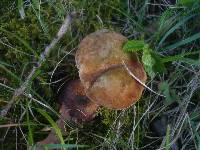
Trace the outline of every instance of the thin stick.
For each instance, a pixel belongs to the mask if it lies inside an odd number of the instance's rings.
[[[39,69],[41,67],[42,63],[46,61],[46,59],[49,55],[53,47],[57,44],[67,31],[68,30],[71,23],[73,19],[76,15],[77,13],[75,12],[71,12],[73,13],[68,14],[59,30],[56,36],[51,42],[45,49],[41,54],[39,60],[36,64],[34,67],[33,65],[33,67],[25,81],[22,83],[20,87],[15,90],[11,99],[7,105],[5,107],[0,113],[1,118],[2,117],[5,117],[12,106],[15,102],[17,98],[18,97],[22,95],[26,89],[28,85],[28,84],[31,80],[37,69]]]
[[[138,82],[144,87],[153,93],[159,96],[164,97],[166,97],[164,95],[160,94],[153,90],[149,87],[146,85],[144,84],[146,83],[144,83],[138,78],[134,75],[125,63],[123,60],[122,63],[129,74]]]
[[[23,124],[19,124],[13,123],[15,124],[8,124],[0,125],[0,128],[5,128],[14,127],[21,126]]]

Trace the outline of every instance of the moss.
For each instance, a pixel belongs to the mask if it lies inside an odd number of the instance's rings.
[[[73,10],[79,11],[84,14],[80,14],[79,18],[74,21],[69,31],[54,49],[50,56],[37,73],[29,84],[29,86],[26,91],[39,101],[49,105],[56,110],[58,110],[56,102],[56,94],[58,87],[54,92],[51,87],[55,84],[48,84],[53,70],[64,55],[66,55],[66,52],[75,49],[84,36],[101,28],[108,28],[117,31],[122,31],[123,25],[125,23],[126,17],[122,12],[127,12],[126,3],[127,2],[118,0],[106,1],[93,0],[73,1],[69,3],[54,1],[45,2],[40,5],[40,11],[37,10],[36,6],[27,5],[25,8],[25,19],[21,19],[16,4],[11,1],[4,0],[3,5],[0,9],[0,12],[4,12],[1,18],[0,27],[9,32],[0,32],[1,39],[6,44],[0,44],[0,52],[1,62],[8,64],[8,66],[4,65],[7,69],[7,71],[1,68],[0,75],[8,79],[7,85],[13,88],[17,88],[24,81],[34,64],[38,59],[39,55],[55,36],[62,23],[63,19],[67,13]],[[96,146],[100,144],[100,142],[105,142],[102,138],[91,136],[93,134],[97,135],[108,138],[111,141],[116,138],[115,131],[113,130],[109,133],[110,127],[121,112],[102,108],[98,113],[97,119],[87,124],[81,129],[80,143]],[[59,64],[63,70],[56,70],[55,74],[63,71],[68,80],[73,79],[79,75],[75,65],[73,52],[68,56]],[[132,125],[132,111],[131,109],[121,118],[124,122],[123,135],[121,141],[127,140],[129,133],[129,129]],[[19,98],[20,103],[17,104],[8,117],[12,118],[14,117],[18,118],[21,117],[21,111],[24,111],[24,106],[27,99],[24,96]],[[43,121],[43,117],[36,113],[35,108],[40,108],[44,109],[44,107],[32,101],[28,100],[28,104],[30,101],[30,108],[35,116],[30,115],[30,121],[37,123],[34,117]],[[0,88],[1,97],[8,101],[13,94],[5,88]],[[73,139],[71,142],[77,142],[77,134],[80,132],[74,131],[70,127],[68,132],[75,132],[69,137]],[[40,125],[37,129],[36,138],[43,134]],[[25,135],[28,135],[27,126],[22,127]],[[8,142],[13,140],[15,138],[9,137]],[[10,10],[8,8],[12,5],[14,9]],[[53,118],[57,118],[55,114],[51,114]],[[7,149],[13,149],[9,147],[9,145],[7,145]],[[61,84],[66,81],[63,81],[58,83]],[[27,120],[22,118],[22,122]],[[38,14],[41,17],[39,21]],[[14,76],[18,78],[17,80]]]
[[[11,35],[4,32],[0,34],[7,39],[4,42],[13,46],[12,48],[0,44],[0,48],[4,50],[3,55],[3,60],[5,63],[14,65],[14,68],[9,68],[11,72],[21,79],[22,76],[22,81],[24,80],[32,67],[37,59],[36,54],[39,55],[43,51],[46,46],[56,34],[61,24],[67,10],[59,11],[58,7],[63,7],[58,5],[52,6],[56,3],[48,4],[46,3],[41,5],[41,15],[47,31],[48,33],[42,28],[41,23],[38,19],[36,14],[31,7],[26,7],[25,10],[26,16],[24,20],[21,19],[19,15],[18,8],[11,12],[7,12],[5,18],[0,25],[6,30],[14,35]],[[112,9],[110,6],[117,8],[124,5],[121,1],[118,0],[114,1],[79,1],[73,2],[71,9],[82,10],[80,9],[85,8],[84,15],[74,21],[71,30],[60,42],[54,49],[49,59],[44,63],[39,72],[32,82],[29,83],[28,93],[30,92],[34,97],[40,100],[43,99],[51,106],[57,110],[56,102],[56,98],[51,88],[48,84],[40,84],[43,83],[48,83],[51,72],[53,70],[57,63],[64,54],[60,54],[55,50],[65,46],[63,50],[66,51],[70,50],[77,46],[80,40],[89,33],[101,28],[108,28],[117,30],[121,30],[117,26],[113,26],[110,24],[110,20],[116,20],[123,16],[122,14],[118,14],[116,10]],[[86,125],[87,130],[83,129],[84,132],[94,132],[99,135],[104,136],[106,135],[110,125],[112,125],[119,113],[118,111],[113,111],[104,108],[98,112],[102,119]],[[77,75],[77,70],[72,57],[67,57],[65,61],[60,65],[67,67],[65,71],[69,79],[74,79]],[[5,77],[9,78],[9,85],[16,88],[20,85],[10,77],[9,73],[4,73]],[[1,89],[2,96],[8,100],[12,94],[7,92],[7,89]],[[91,144],[91,137],[86,137],[83,132],[83,137],[82,142],[84,143]],[[19,37],[34,50],[34,52],[26,48],[28,47],[15,36]],[[126,125],[132,124],[128,115],[124,118],[126,121]],[[98,121],[99,123],[97,128],[96,126],[96,131],[92,130],[92,129]],[[32,107],[41,107],[40,105],[32,103]],[[11,113],[18,114],[19,110],[16,110]],[[100,18],[104,19],[103,25],[99,19]],[[76,135],[73,135],[74,141],[75,142]],[[23,103],[23,97],[19,100]],[[44,118],[38,116],[39,120]],[[8,97],[2,93],[7,93]],[[24,52],[29,55],[23,55]],[[16,105],[18,109],[21,106]],[[18,51],[13,50],[13,48],[17,49]],[[109,138],[114,138],[114,132],[112,137]],[[43,134],[39,132],[38,135]],[[70,44],[66,46],[69,42]]]

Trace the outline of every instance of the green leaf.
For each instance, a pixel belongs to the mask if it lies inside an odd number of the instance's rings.
[[[61,143],[61,144],[65,144],[64,141],[63,137],[62,136],[61,130],[60,129],[54,120],[49,116],[47,112],[41,109],[37,109],[39,113],[47,119],[55,131],[55,132],[59,139]]]
[[[166,96],[166,101],[164,102],[168,105],[174,102],[172,98],[171,100],[171,97],[169,89],[170,89],[169,84],[166,82],[162,82],[159,86],[160,91]]]
[[[159,85],[159,89],[163,94],[164,96],[165,94],[166,98],[164,102],[166,106],[167,106],[179,100],[179,98],[176,94],[175,90],[171,89],[169,83],[165,82],[163,82]]]
[[[155,72],[157,72],[161,73],[166,72],[166,69],[163,62],[162,63],[162,59],[159,54],[158,54],[154,52],[150,49],[148,43],[147,45],[144,41],[138,40],[132,40],[127,42],[126,42],[123,47],[123,50],[126,52],[132,52],[143,51],[142,61],[144,65],[144,67],[149,76],[152,78],[155,76]]]
[[[152,57],[151,52],[151,51],[147,45],[145,46],[144,46],[143,50],[142,61],[144,65],[145,70],[150,77],[153,78],[155,75],[155,71],[154,73],[153,66],[154,66],[156,62],[154,58]]]
[[[154,72],[162,73],[166,73],[167,70],[162,60],[162,59],[159,54],[155,53],[156,52],[151,52],[151,55],[155,61],[155,63],[153,67]]]
[[[134,52],[143,50],[143,48],[146,44],[145,45],[144,41],[138,40],[132,40],[128,41],[124,44],[123,49],[125,52]]]

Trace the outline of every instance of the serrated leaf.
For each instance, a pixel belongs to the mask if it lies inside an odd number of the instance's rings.
[[[168,83],[166,82],[162,82],[159,87],[160,90],[166,97],[165,101],[166,99],[165,103],[164,101],[165,105],[169,105],[174,102],[170,95],[170,93],[169,88],[170,88]]]
[[[151,50],[147,47],[149,46],[145,46],[143,49],[142,61],[144,65],[145,70],[150,77],[153,78],[155,75],[155,71],[154,73],[153,66],[154,66],[156,62],[154,58],[152,57],[151,52]]]
[[[124,44],[123,49],[125,52],[134,52],[142,50],[143,48],[146,44],[145,45],[144,41],[140,40],[132,40],[128,41]]]
[[[140,40],[133,40],[126,42],[123,47],[123,50],[126,52],[130,52],[143,51],[142,61],[144,65],[145,70],[150,77],[153,78],[155,76],[155,72],[157,72],[161,73],[166,72],[166,69],[163,62],[162,61],[161,57],[150,49],[148,44],[145,44],[144,41]]]
[[[166,98],[164,102],[166,106],[167,106],[179,100],[178,96],[176,94],[175,90],[171,89],[170,88],[169,83],[165,82],[163,82],[159,85],[159,89],[166,97]]]
[[[156,52],[151,52],[151,56],[154,58],[155,62],[154,66],[153,67],[154,72],[163,73],[165,73],[167,70],[163,62],[161,57],[159,57],[161,56],[155,53]]]

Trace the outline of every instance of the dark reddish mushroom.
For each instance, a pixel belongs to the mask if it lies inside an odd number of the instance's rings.
[[[88,97],[85,94],[84,88],[80,80],[71,80],[67,85],[61,92],[61,93],[59,97],[59,101],[61,102],[62,106],[60,110],[60,113],[63,114],[62,116],[69,120],[73,120],[73,121],[78,123],[91,120],[93,118],[98,107],[98,105],[90,101]]]
[[[118,33],[103,29],[90,34],[83,39],[80,44],[75,58],[76,60],[76,64],[79,70],[79,76],[82,83],[85,89],[86,94],[93,102],[106,107],[116,109],[123,109],[128,107],[135,103],[141,96],[144,88],[141,84],[131,77],[131,75],[127,71],[122,63],[123,62],[127,65],[132,72],[141,82],[145,83],[147,77],[142,65],[139,61],[135,52],[131,55],[124,53],[122,49],[123,45],[128,39],[122,35]]]
[[[59,100],[61,104],[60,110],[61,118],[56,122],[59,128],[61,129],[62,133],[65,133],[65,120],[72,121],[79,123],[92,120],[94,117],[98,107],[98,105],[90,101],[85,94],[82,83],[77,79],[78,80],[73,80],[67,83],[64,87],[60,93],[61,93],[59,96]],[[37,147],[38,147],[43,144],[58,143],[59,143],[59,141],[53,129],[52,129],[47,138],[37,143]]]

